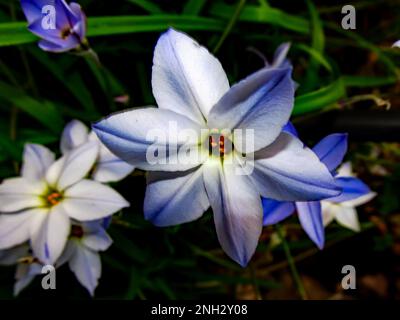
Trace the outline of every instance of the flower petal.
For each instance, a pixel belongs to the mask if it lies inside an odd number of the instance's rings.
[[[50,150],[45,147],[41,145],[35,144],[26,144],[24,148],[22,172],[22,176],[28,180],[34,181],[39,180],[43,178],[48,168],[54,162],[55,156]]]
[[[66,263],[69,262],[77,249],[77,247],[75,239],[70,237],[68,240],[62,253],[58,260],[56,262],[56,267],[58,268],[62,266]]]
[[[108,182],[115,182],[121,180],[127,176],[134,170],[134,166],[131,165],[122,160],[117,157],[112,153],[102,144],[101,144],[100,149],[100,153],[99,158],[92,176],[94,180],[105,183]],[[97,140],[101,143],[98,138],[95,136]]]
[[[364,204],[368,202],[374,198],[375,196],[376,198],[377,193],[373,192],[369,192],[369,193],[364,195],[357,198],[356,198],[342,202],[340,204],[345,207],[356,207]]]
[[[89,292],[93,297],[95,289],[98,285],[98,280],[101,276],[101,262],[100,257],[98,253],[86,248],[82,245],[76,244],[77,248],[74,254],[71,258],[69,262],[69,266],[71,270],[75,275],[78,280]]]
[[[301,225],[312,241],[316,244],[319,249],[323,248],[325,240],[325,235],[323,221],[322,217],[321,204],[318,200],[313,202],[296,202],[296,207]]]
[[[42,181],[30,181],[23,178],[13,178],[4,180],[0,187],[0,212],[14,212],[29,208],[38,207],[43,206],[43,200],[41,196],[46,190],[46,184]]]
[[[28,22],[28,23],[32,23],[33,22],[39,18],[42,17],[42,9],[45,5],[49,4],[48,0],[39,0],[35,1],[29,0],[21,0],[21,6]]]
[[[360,225],[356,209],[355,209],[351,207],[346,207],[339,205],[334,205],[329,209],[332,210],[333,215],[338,223],[344,227],[354,231],[359,232],[361,228]]]
[[[16,281],[14,285],[14,291],[13,289],[14,296],[18,296],[22,290],[26,288],[34,279],[37,275],[41,274],[42,266],[39,264],[35,263],[33,264],[18,264],[17,267],[15,277]]]
[[[263,226],[272,225],[278,223],[285,219],[294,213],[295,209],[294,203],[290,202],[282,202],[270,199],[262,198],[263,210]]]
[[[400,40],[397,41],[391,46],[394,47],[400,48]]]
[[[269,198],[282,201],[310,201],[317,200],[338,195],[341,190],[336,184],[334,179],[326,167],[310,149],[304,147],[300,140],[288,133],[282,133],[276,141],[271,145],[255,153],[255,161],[254,170],[251,176],[254,183],[263,197]]]
[[[287,59],[287,55],[290,49],[291,45],[290,43],[282,43],[275,51],[272,66],[273,67],[275,68],[286,67],[290,66],[290,62]]]
[[[156,171],[185,171],[199,165],[203,160],[203,154],[198,152],[198,145],[200,141],[201,133],[201,127],[195,122],[184,116],[169,110],[154,108],[143,108],[116,114],[109,117],[95,124],[93,128],[99,138],[109,150],[121,159],[143,170]],[[183,153],[186,161],[181,161],[182,150],[185,151],[190,149],[189,154]]]
[[[46,177],[48,184],[60,191],[61,191],[83,179],[87,175],[97,159],[99,146],[98,143],[89,141],[65,155],[54,163],[47,172]]]
[[[264,68],[248,77],[232,87],[219,101],[210,111],[208,123],[209,128],[222,130],[226,129],[230,130],[237,129],[249,129],[254,130],[254,146],[250,146],[242,141],[234,141],[236,149],[240,152],[248,153],[262,148],[272,143],[280,134],[284,126],[288,121],[293,108],[294,100],[294,84],[291,78],[292,69],[266,69]]]
[[[95,180],[103,183],[116,182],[121,180],[128,176],[134,169],[135,167],[115,157],[114,159],[107,160],[103,160],[97,164],[96,168],[93,172],[92,177]]]
[[[94,251],[104,251],[108,249],[112,244],[112,242],[113,242],[111,238],[104,229],[100,228],[99,228],[97,232],[93,233],[85,234],[81,241],[85,246]]]
[[[336,178],[341,177],[350,177],[354,176],[352,169],[352,165],[351,162],[346,162],[342,164],[337,171],[338,171]]]
[[[323,223],[325,227],[331,223],[335,218],[335,212],[334,208],[336,205],[336,204],[326,201],[321,201],[321,206],[323,221]]]
[[[60,19],[60,23],[65,23],[66,19],[65,12],[67,5],[64,0],[55,0],[51,1],[47,0],[21,0],[21,5],[24,13],[29,23],[30,24],[38,19],[41,20],[44,16],[42,12],[43,8],[47,5],[54,5],[56,13],[56,17]]]
[[[340,177],[336,179],[337,184],[342,188],[342,192],[339,196],[329,199],[329,201],[337,203],[355,199],[368,194],[371,193],[370,188],[363,182],[360,179],[352,177]]]
[[[97,141],[100,145],[99,156],[95,167],[92,174],[92,178],[97,181],[105,183],[110,182],[114,182],[119,181],[123,179],[133,171],[136,168],[128,163],[127,163],[116,156],[101,142],[95,133],[92,130],[89,135],[89,141]]]
[[[60,148],[63,154],[64,154],[73,149],[78,147],[87,142],[88,138],[88,129],[85,124],[78,120],[73,120],[66,125],[64,129],[61,137]]]
[[[74,23],[74,29],[73,27],[74,32],[78,35],[81,40],[85,38],[87,29],[87,20],[86,16],[81,7],[78,3],[72,2],[69,5],[70,9],[73,14],[71,15],[71,19]]]
[[[225,165],[222,167],[219,159],[211,159],[204,164],[205,168],[203,173],[206,189],[212,209],[214,213],[214,220],[219,241],[224,251],[234,260],[242,266],[246,266],[256,249],[262,229],[262,209],[260,196],[255,189],[248,176],[236,174],[234,165]]]
[[[78,44],[76,42],[60,43],[62,44],[57,43],[60,41],[52,42],[49,40],[40,40],[38,44],[39,48],[47,52],[60,53],[69,51],[77,47]]]
[[[186,34],[170,29],[160,37],[155,49],[153,63],[152,81],[153,93],[160,109],[168,109],[183,115],[203,125],[212,106],[229,90],[229,84],[225,73],[219,61],[204,48]]]
[[[204,184],[203,177],[203,168],[199,167],[186,172],[174,172],[170,173],[156,172],[150,172],[148,176],[148,183],[144,203],[144,208],[145,218],[158,226],[170,226],[189,222],[198,219],[210,206]]]
[[[30,228],[32,217],[36,214],[41,214],[46,209],[30,209],[32,210],[27,210],[20,213],[4,214],[0,215],[0,249],[7,249],[25,242],[30,238]]]
[[[62,37],[62,30],[71,29],[69,25],[60,26],[55,29],[44,29],[42,25],[42,19],[40,18],[35,21],[28,26],[28,30],[39,37],[43,39],[49,43],[51,43],[57,47],[63,48],[59,52],[63,51],[67,51],[75,48],[80,45],[80,39],[72,35],[66,37]],[[56,22],[60,20],[60,16],[57,14]]]
[[[348,134],[331,134],[323,139],[312,149],[323,163],[327,166],[328,170],[332,172],[341,164],[345,155],[347,151],[347,142]]]
[[[60,204],[53,207],[47,212],[41,212],[37,213],[33,216],[30,230],[31,236],[31,246],[35,257],[36,257],[43,263],[53,265],[61,255],[67,242],[71,227],[70,220],[63,207]]]
[[[289,121],[283,128],[282,131],[289,133],[295,136],[296,137],[298,137],[299,136],[297,131],[292,122]]]
[[[125,207],[129,207],[129,204],[120,194],[110,187],[91,180],[83,180],[67,189],[64,194],[64,200],[58,205],[62,206],[70,217],[79,221],[87,221],[100,219],[108,216],[116,212]]]

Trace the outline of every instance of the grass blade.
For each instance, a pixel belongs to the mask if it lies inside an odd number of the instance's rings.
[[[208,0],[188,0],[185,5],[183,11],[183,13],[189,15],[193,15],[195,16],[199,14],[203,8],[207,1]]]
[[[239,20],[249,22],[270,24],[303,34],[309,34],[309,24],[307,20],[286,13],[278,9],[269,7],[262,6],[246,5],[242,11]],[[223,3],[215,3],[210,10],[211,14],[217,17],[228,19],[231,17],[236,7],[234,6],[227,5]]]
[[[144,0],[125,0],[127,1],[142,8],[143,9],[152,14],[157,14],[162,13],[162,11],[157,5],[150,1]]]
[[[192,30],[215,31],[220,31],[224,30],[225,22],[216,19],[183,15],[164,15],[138,16],[123,16],[101,17],[92,17],[88,19],[88,37],[147,32],[158,32],[163,31],[170,27],[174,27],[184,31]],[[8,46],[34,42],[39,39],[27,30],[27,26],[26,22],[13,22],[11,23],[0,23],[0,46]]]
[[[296,98],[295,105],[292,115],[298,115],[306,113],[311,112],[317,111],[326,107],[336,102],[340,99],[345,96],[346,92],[343,81],[340,77],[339,79],[329,85],[318,90],[300,96]]]
[[[57,133],[61,131],[63,127],[63,119],[59,111],[51,102],[47,101],[39,101],[25,94],[21,91],[3,82],[0,82],[0,97],[14,105],[34,118],[40,122],[45,126],[51,130]]]

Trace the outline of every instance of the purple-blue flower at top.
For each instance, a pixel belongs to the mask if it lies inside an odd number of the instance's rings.
[[[300,223],[305,231],[313,242],[322,250],[325,241],[324,226],[320,201],[302,202],[281,202],[263,198],[264,226],[275,224],[283,220],[292,214],[297,210]],[[326,166],[332,174],[336,174],[336,169],[341,163],[347,150],[347,134],[331,134],[320,141],[313,149],[314,152]],[[370,189],[359,179],[352,177],[338,177],[334,180],[342,187],[342,194],[337,197],[328,200],[332,202],[342,202],[357,198],[366,194],[370,193]],[[292,124],[288,123],[283,130],[297,137],[298,135],[296,130]]]
[[[29,24],[28,29],[33,33],[43,39],[39,43],[39,47],[45,51],[56,52],[63,52],[75,49],[81,49],[87,47],[87,41],[85,37],[86,33],[86,17],[79,4],[73,2],[68,4],[63,0],[21,0],[21,5]]]

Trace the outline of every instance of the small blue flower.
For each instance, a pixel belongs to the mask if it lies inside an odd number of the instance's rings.
[[[75,49],[80,49],[88,47],[87,41],[85,37],[86,33],[86,17],[79,4],[73,2],[68,5],[64,0],[21,0],[21,5],[29,24],[28,29],[33,33],[43,39],[39,43],[39,47],[45,51],[56,52],[64,52]]]
[[[341,169],[335,180],[342,188],[342,194],[334,198],[327,199],[322,201],[302,202],[281,202],[263,198],[264,221],[264,225],[271,225],[279,222],[291,215],[297,210],[300,223],[305,231],[313,242],[322,250],[325,240],[324,227],[335,218],[341,224],[353,230],[357,230],[358,220],[354,213],[354,209],[351,204],[357,199],[357,204],[365,203],[364,199],[368,201],[375,195],[361,180],[351,176],[350,172],[346,173]],[[347,150],[347,134],[331,134],[319,142],[313,149],[313,150],[320,159],[333,174],[336,174],[336,168],[340,165]],[[283,129],[297,137],[297,131],[290,122]],[[340,208],[339,203],[343,203],[343,208]]]

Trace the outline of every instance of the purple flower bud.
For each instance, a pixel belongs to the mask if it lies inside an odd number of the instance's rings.
[[[46,51],[57,52],[63,52],[88,46],[85,36],[86,32],[86,17],[79,4],[73,2],[68,5],[64,0],[21,0],[22,8],[29,24],[28,29],[33,33],[43,39],[39,43],[40,48]]]

